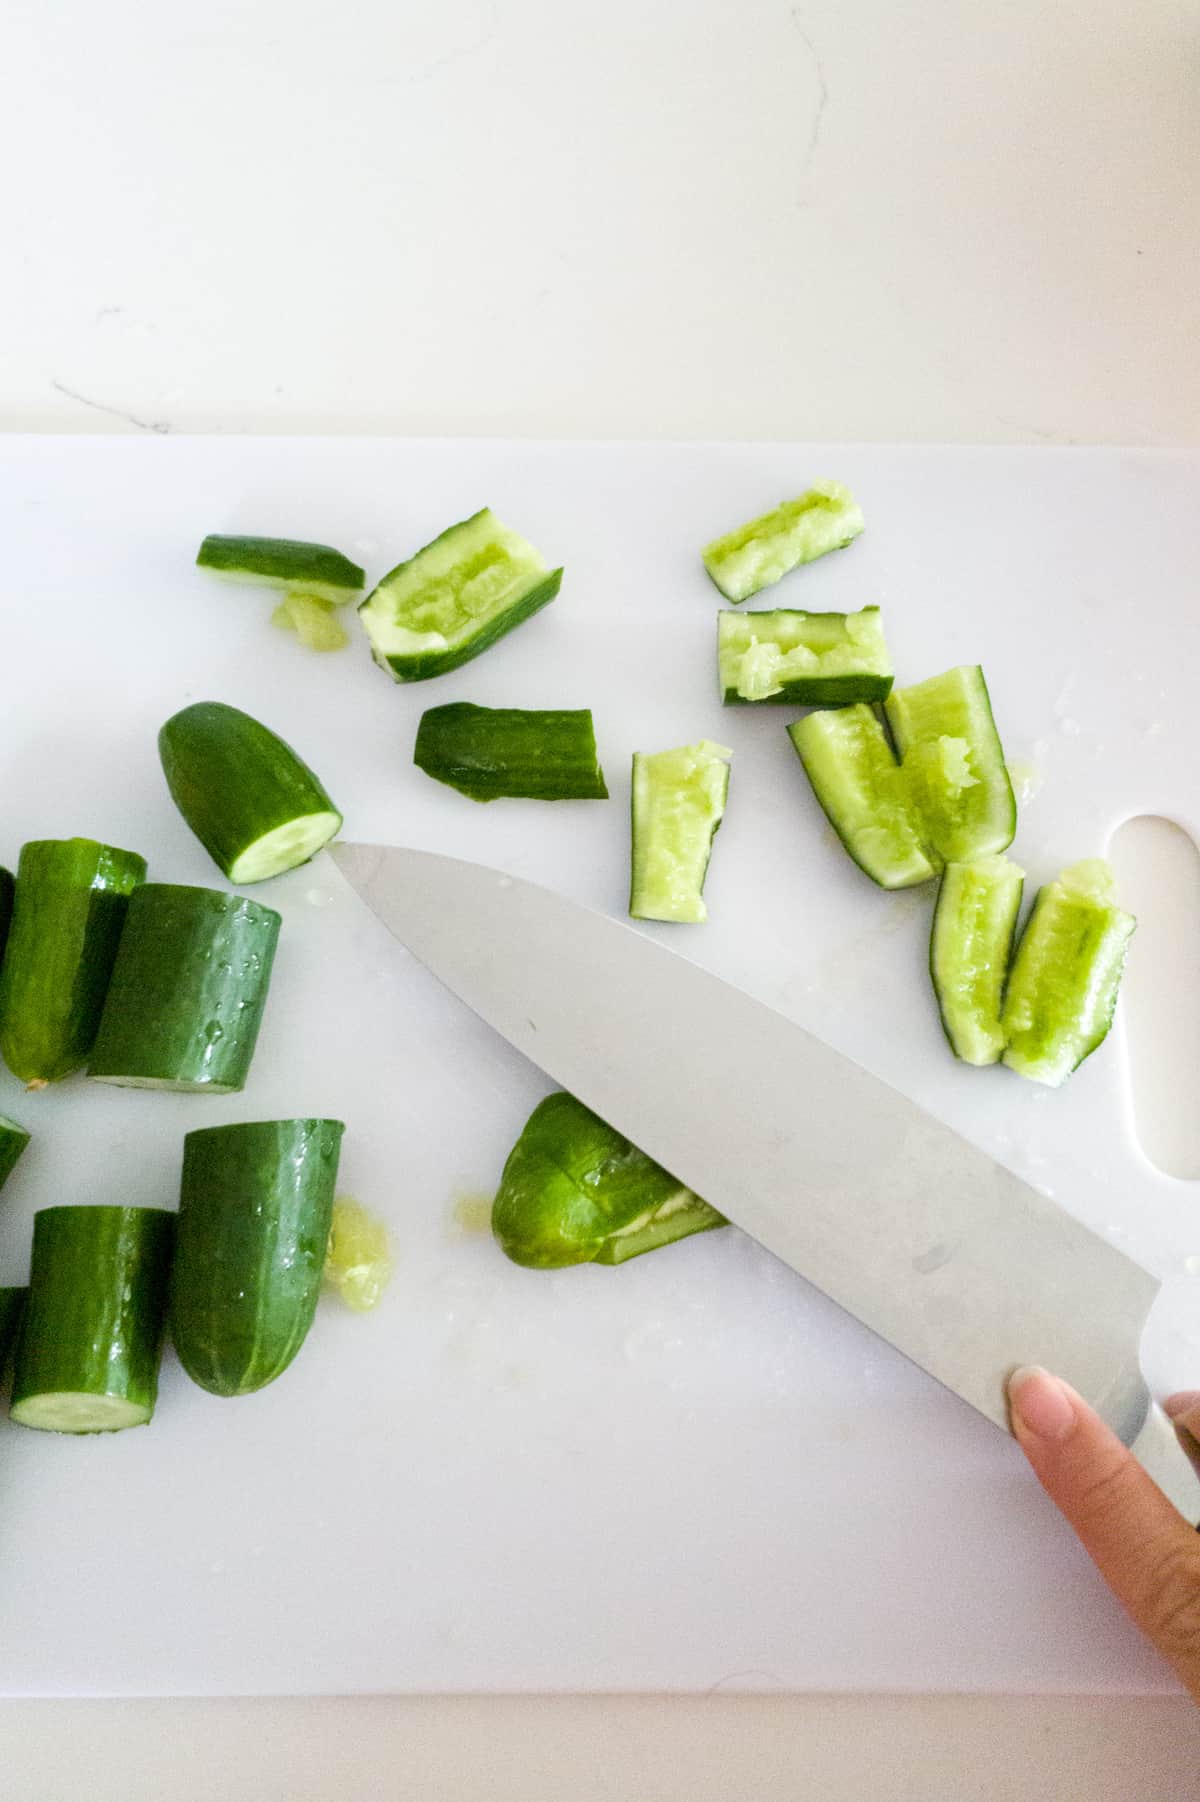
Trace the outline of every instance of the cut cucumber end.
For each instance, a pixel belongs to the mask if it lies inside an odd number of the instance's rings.
[[[251,843],[237,858],[228,871],[229,880],[236,886],[252,884],[286,872],[308,861],[333,838],[342,825],[342,816],[334,811],[321,811],[290,820]]]
[[[59,1392],[28,1396],[12,1404],[11,1417],[17,1424],[38,1430],[76,1435],[115,1431],[147,1424],[152,1417],[152,1408],[116,1396],[75,1392]]]

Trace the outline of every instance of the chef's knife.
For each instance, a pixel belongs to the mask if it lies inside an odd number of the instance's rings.
[[[1039,1363],[1065,1376],[1133,1449],[1172,1500],[1194,1518],[1200,1492],[1171,1426],[1151,1400],[1138,1364],[1139,1339],[1159,1286],[1156,1278],[916,1104],[799,1026],[637,930],[529,882],[475,864],[415,850],[345,843],[332,854],[353,887],[400,941],[461,999],[523,1054],[800,1274],[999,1426],[1007,1427],[1005,1379],[1020,1364]]]

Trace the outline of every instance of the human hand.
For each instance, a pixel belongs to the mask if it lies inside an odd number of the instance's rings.
[[[1041,1369],[1032,1366],[1015,1372],[1008,1386],[1013,1425],[1018,1440],[1044,1489],[1068,1520],[1108,1584],[1142,1630],[1171,1663],[1196,1702],[1200,1702],[1200,1535],[1167,1499],[1122,1442],[1068,1384]],[[1164,1406],[1200,1475],[1200,1391],[1173,1396]]]

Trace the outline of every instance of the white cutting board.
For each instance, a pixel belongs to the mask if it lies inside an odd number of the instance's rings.
[[[273,1389],[233,1403],[203,1395],[168,1356],[152,1428],[80,1442],[0,1427],[0,1691],[15,1694],[611,1689],[1167,1690],[1172,1679],[1121,1616],[1007,1440],[734,1231],[712,1234],[616,1270],[521,1271],[455,1217],[463,1194],[489,1191],[530,1107],[549,1085],[401,952],[323,860],[257,892],[285,917],[273,991],[248,1091],[225,1099],[124,1093],[75,1080],[36,1098],[0,1078],[0,1102],[36,1134],[0,1205],[0,1281],[23,1279],[34,1208],[73,1200],[173,1206],[183,1131],[199,1123],[328,1112],[347,1120],[342,1185],[387,1217],[398,1251],[396,1282],[374,1318],[325,1302],[301,1359]],[[5,594],[0,857],[12,863],[23,838],[85,833],[144,851],[160,880],[220,881],[166,797],[154,746],[161,719],[191,698],[220,697],[257,713],[302,749],[345,810],[348,835],[410,842],[499,864],[619,913],[625,901],[629,753],[710,735],[735,747],[730,802],[708,880],[709,925],[663,931],[672,944],[773,1001],[986,1145],[1176,1284],[1153,1334],[1151,1375],[1160,1385],[1200,1379],[1197,1289],[1183,1262],[1200,1248],[1198,1188],[1159,1177],[1134,1148],[1120,1035],[1059,1094],[954,1064],[941,1038],[923,966],[932,890],[884,895],[831,842],[784,732],[788,708],[721,709],[712,670],[716,597],[695,554],[706,538],[823,475],[849,482],[869,519],[858,544],[788,579],[761,601],[836,610],[880,601],[901,682],[971,659],[984,663],[1010,758],[1036,762],[1045,786],[1023,812],[1015,852],[1035,880],[1105,846],[1113,826],[1136,811],[1166,812],[1197,829],[1200,762],[1197,456],[1093,451],[46,438],[0,444]],[[207,581],[190,564],[204,532],[246,530],[328,539],[367,564],[372,577],[484,502],[567,568],[560,600],[479,661],[438,682],[397,689],[355,647],[317,658],[268,626],[269,599]],[[424,707],[461,696],[485,703],[593,707],[611,803],[474,805],[412,768],[412,734]],[[755,1071],[729,1068],[752,1130]]]

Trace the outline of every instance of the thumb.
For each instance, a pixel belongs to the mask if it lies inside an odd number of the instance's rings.
[[[1200,1535],[1184,1520],[1121,1441],[1069,1385],[1041,1369],[1032,1366],[1013,1373],[1008,1389],[1015,1435],[1045,1490],[1068,1520],[1101,1573],[1135,1621],[1171,1663],[1194,1698],[1200,1703]]]

